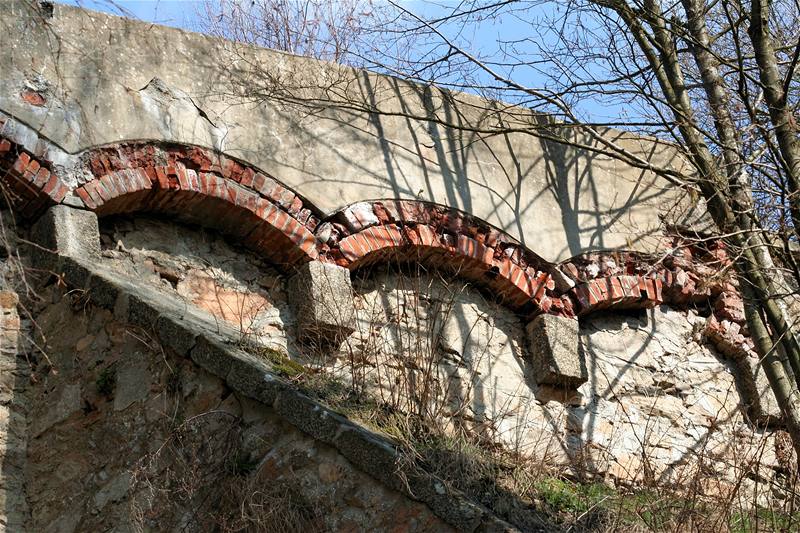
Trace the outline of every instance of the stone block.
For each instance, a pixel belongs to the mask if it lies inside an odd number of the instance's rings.
[[[293,389],[288,388],[279,392],[274,407],[277,413],[300,430],[316,439],[329,444],[333,444],[340,428],[349,426],[347,419],[340,415],[326,408],[314,400]]]
[[[190,353],[190,358],[199,366],[211,373],[219,377],[225,378],[231,370],[232,362],[232,358],[225,347],[215,341],[210,340],[204,336],[198,336],[195,344]]]
[[[268,365],[242,352],[236,352],[230,353],[230,369],[226,377],[227,384],[234,390],[265,405],[272,406],[280,393],[289,386],[271,372]]]
[[[97,216],[94,212],[77,209],[64,205],[57,205],[50,208],[32,227],[32,239],[38,246],[34,248],[34,261],[45,266],[56,265],[53,254],[75,258],[90,258],[99,257],[100,251],[100,242]]]
[[[760,418],[765,421],[773,421],[781,419],[783,415],[778,402],[774,394],[761,364],[755,363],[753,370],[755,384],[758,396],[758,403],[760,411]]]
[[[395,447],[367,430],[355,425],[344,425],[337,434],[333,445],[351,462],[359,469],[391,488],[402,492],[405,488],[399,472],[399,465],[400,457]]]
[[[578,321],[574,319],[545,314],[537,317],[528,324],[526,328],[528,336],[530,355],[532,360],[535,378],[539,384],[544,384],[576,387],[587,381],[588,376],[583,355],[580,349]]]
[[[301,266],[288,282],[288,292],[289,302],[294,312],[299,340],[304,341],[321,341],[338,342],[354,331],[355,317],[355,310],[353,302],[353,292],[349,272],[346,268],[317,261],[312,261]]]
[[[0,309],[16,309],[16,307],[19,302],[19,297],[16,292],[10,291],[0,291]]]

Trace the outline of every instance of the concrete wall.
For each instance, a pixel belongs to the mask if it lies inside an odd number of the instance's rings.
[[[68,154],[78,154],[92,147],[131,140],[170,141],[206,147],[239,158],[272,175],[305,198],[323,217],[361,200],[402,198],[427,200],[463,210],[508,232],[547,260],[557,261],[591,249],[621,248],[654,251],[661,224],[660,216],[684,196],[653,175],[589,150],[579,150],[523,133],[483,135],[474,130],[496,131],[501,122],[517,131],[546,121],[517,107],[499,111],[498,106],[468,95],[449,93],[268,50],[252,49],[190,33],[58,5],[52,15],[30,9],[27,2],[13,0],[5,4],[0,33],[0,112],[33,129]],[[679,167],[683,164],[671,147],[611,130],[603,130],[602,137],[656,164]],[[311,112],[280,103],[288,96],[317,99],[319,90],[298,87],[321,84],[333,89],[325,96],[339,105],[323,102]],[[86,178],[69,172],[70,157],[60,157],[62,178],[73,188]],[[573,140],[599,147],[598,141],[573,136]],[[266,75],[279,79],[274,86],[264,82]]]

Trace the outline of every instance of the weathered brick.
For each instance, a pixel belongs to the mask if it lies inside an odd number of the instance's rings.
[[[18,174],[22,174],[27,167],[30,162],[30,157],[28,153],[22,152],[18,156],[13,166],[13,170]]]
[[[25,170],[22,176],[23,179],[29,182],[33,181],[34,176],[39,169],[40,168],[40,164],[37,160],[33,159],[28,165]]]
[[[40,167],[34,178],[32,182],[34,186],[41,189],[49,181],[50,177],[50,171],[44,167]]]
[[[60,182],[55,174],[51,174],[50,180],[48,182],[42,189],[43,193],[49,196],[55,191]]]
[[[83,187],[79,187],[75,192],[89,209],[94,209],[98,207],[94,200],[89,194],[87,190]]]

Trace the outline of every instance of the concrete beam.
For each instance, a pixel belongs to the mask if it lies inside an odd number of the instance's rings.
[[[353,291],[349,271],[345,268],[313,260],[301,266],[288,282],[288,298],[295,315],[298,338],[303,342],[339,342],[355,330],[355,310],[353,302]]]
[[[526,329],[528,336],[529,348],[534,370],[534,376],[538,383],[571,387],[576,387],[587,381],[588,375],[584,359],[579,345],[578,326],[578,321],[574,319],[545,314],[536,317],[527,325]]]

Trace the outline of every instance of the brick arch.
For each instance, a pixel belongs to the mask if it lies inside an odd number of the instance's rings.
[[[402,200],[360,202],[331,215],[320,224],[319,211],[274,178],[239,161],[196,146],[161,143],[127,142],[95,148],[73,157],[62,153],[54,158],[80,176],[82,185],[72,190],[47,157],[58,148],[33,133],[15,137],[13,121],[0,117],[0,195],[22,218],[35,219],[49,207],[68,200],[104,215],[137,211],[168,212],[233,235],[280,266],[288,266],[317,258],[354,269],[390,259],[420,262],[448,268],[490,290],[513,309],[532,314],[548,313],[566,316],[586,315],[604,309],[638,309],[666,303],[679,307],[710,302],[721,309],[722,322],[737,314],[725,307],[736,289],[707,283],[722,263],[729,263],[723,244],[713,241],[703,246],[685,246],[679,237],[666,235],[673,253],[660,259],[628,251],[586,253],[555,265],[544,260],[499,229],[462,211],[427,202]],[[715,267],[702,266],[711,260]]]
[[[231,235],[279,266],[287,267],[317,258],[319,244],[313,232],[319,221],[318,210],[274,178],[242,162],[200,147],[165,143],[127,142],[93,148],[75,156],[60,154],[62,164],[67,161],[68,173],[77,175],[80,185],[74,189],[68,186],[48,159],[48,141],[37,138],[22,145],[0,133],[0,192],[16,213],[24,218],[35,219],[51,206],[65,201],[94,211],[100,216],[141,211],[169,213],[181,219],[217,229]],[[5,121],[0,117],[0,132]]]
[[[0,192],[4,201],[22,218],[32,219],[37,217],[49,207],[62,202],[71,189],[57,176],[50,162],[41,157],[37,157],[33,152],[25,149],[11,139],[0,135]],[[0,131],[6,123],[5,119],[0,118]]]
[[[398,261],[419,263],[455,271],[459,276],[475,282],[497,296],[502,303],[519,312],[532,315],[544,312],[573,316],[572,302],[570,298],[557,295],[555,281],[551,275],[554,266],[526,248],[508,234],[465,212],[437,204],[411,200],[381,200],[354,204],[326,218],[315,230],[321,245],[320,259],[355,270],[374,264]]]
[[[286,267],[318,258],[318,242],[313,233],[319,219],[314,208],[306,201],[274,178],[237,160],[217,154],[200,147],[168,144],[127,143],[94,149],[81,155],[82,165],[94,178],[75,189],[75,193],[89,209],[94,210],[100,216],[141,211],[173,214],[181,219],[217,229],[235,236],[244,244],[260,253],[277,265]]]

